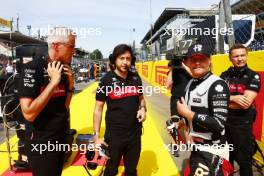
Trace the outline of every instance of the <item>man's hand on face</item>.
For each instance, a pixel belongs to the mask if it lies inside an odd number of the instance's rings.
[[[72,70],[70,66],[66,64],[64,64],[63,67],[63,72],[67,77],[69,85],[68,89],[71,90],[74,88],[74,75]]]
[[[51,80],[50,82],[56,86],[58,85],[61,79],[61,74],[63,67],[63,66],[60,61],[54,61],[50,63],[48,63],[48,66],[47,71],[49,76]]]

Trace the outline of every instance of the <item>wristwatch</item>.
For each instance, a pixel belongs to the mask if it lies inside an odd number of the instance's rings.
[[[98,131],[94,131],[93,135],[96,136],[100,137],[98,136],[100,136],[100,132]]]

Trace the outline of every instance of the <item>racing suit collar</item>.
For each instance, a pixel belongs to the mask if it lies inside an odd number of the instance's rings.
[[[194,81],[201,82],[205,80],[211,75],[212,75],[212,73],[210,70],[209,72],[200,78],[194,79]]]

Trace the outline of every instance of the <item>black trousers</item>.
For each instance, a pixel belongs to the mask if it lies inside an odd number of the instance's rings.
[[[46,141],[30,140],[26,140],[25,143],[25,149],[29,164],[32,170],[32,172],[33,176],[60,176],[62,172],[65,155],[65,151],[58,151],[60,150],[59,148],[53,148],[51,146],[49,150],[48,147],[45,151],[41,152],[40,153],[41,147],[38,145],[44,145],[49,146],[48,142],[51,144],[55,145],[56,143],[57,142],[57,144],[67,144],[64,138],[57,141]],[[35,144],[36,148],[35,150],[34,146]],[[64,149],[62,148],[60,149],[62,150]]]
[[[234,151],[230,151],[230,162],[233,166],[234,164],[234,160],[237,162],[240,168],[239,170],[240,176],[251,176],[253,175],[252,170],[252,154],[253,150],[252,129],[252,122],[246,121],[248,122],[240,123],[228,124],[226,130],[226,136],[229,144],[233,144]]]
[[[115,136],[117,135],[106,135],[105,137],[105,141],[109,144],[110,154],[110,159],[108,160],[106,164],[106,168],[104,172],[104,176],[114,176],[118,173],[118,169],[122,156],[123,156],[125,171],[125,176],[136,176],[137,174],[137,165],[139,160],[141,148],[141,131],[140,133],[136,133],[129,135]]]
[[[222,162],[219,156],[206,152],[202,151],[193,151],[191,152],[190,161],[190,172],[189,176],[223,176],[222,166]]]
[[[36,156],[38,155],[28,156],[29,165],[31,166],[33,176],[60,176],[62,172],[64,159],[64,152],[58,152],[56,153],[47,154]]]

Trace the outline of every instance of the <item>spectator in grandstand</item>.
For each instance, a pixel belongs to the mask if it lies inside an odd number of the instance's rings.
[[[91,65],[87,64],[87,76],[89,82],[90,76],[90,66]]]
[[[97,75],[97,64],[95,62],[93,66],[94,68],[94,74],[93,72],[94,76],[94,79],[96,79]]]
[[[95,64],[91,63],[90,68],[90,79],[94,79],[95,78],[94,75],[94,65]]]
[[[106,67],[104,63],[101,65],[101,73],[102,77],[106,74],[107,70],[106,72]]]

